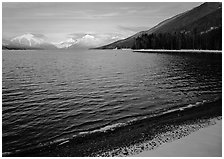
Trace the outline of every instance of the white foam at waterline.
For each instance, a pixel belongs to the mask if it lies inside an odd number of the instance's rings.
[[[116,128],[124,126],[129,124],[135,121],[137,121],[137,118],[135,118],[125,123],[117,123],[110,125],[108,125],[99,129],[94,130],[92,131],[88,131],[80,132],[79,135],[88,134],[99,132],[105,132],[109,130],[114,130]]]

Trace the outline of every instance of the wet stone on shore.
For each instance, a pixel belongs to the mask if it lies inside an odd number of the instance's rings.
[[[167,129],[167,131],[156,135],[150,140],[145,140],[141,142],[136,144],[123,147],[108,151],[101,154],[94,155],[92,156],[103,157],[115,157],[113,156],[119,157],[130,156],[141,153],[141,152],[146,151],[152,150],[157,148],[163,144],[171,142],[175,140],[177,140],[189,135],[194,132],[202,128],[204,128],[216,124],[216,120],[221,120],[222,117],[215,117],[217,118],[207,119],[203,119],[196,121],[193,123],[184,123],[180,125],[166,125],[165,124],[164,129]]]

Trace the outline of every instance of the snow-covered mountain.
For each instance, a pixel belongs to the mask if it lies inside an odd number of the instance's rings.
[[[76,44],[77,42],[77,40],[72,39],[74,38],[70,38],[64,41],[62,41],[58,43],[54,43],[54,45],[58,48],[67,48],[71,47],[71,46]]]
[[[58,43],[54,43],[54,44],[57,48],[64,49],[81,48],[88,48],[100,46],[105,43],[114,41],[120,39],[118,36],[108,36],[110,35],[105,36],[93,34],[83,34],[82,36],[74,38],[70,38],[64,41],[62,41]]]
[[[40,37],[36,37],[35,35],[29,33],[27,34],[23,34],[25,35],[18,36],[12,39],[11,38],[11,42],[23,45],[25,46],[34,47],[38,45],[40,45],[44,43],[45,43],[44,39]]]
[[[74,48],[78,47],[81,48],[79,47],[83,48],[87,47],[87,48],[99,45],[99,44],[103,42],[98,38],[95,37],[95,36],[88,34],[84,35],[83,37],[76,39],[76,44],[73,45],[69,48]]]
[[[74,39],[75,38],[70,38],[64,41],[62,41],[58,43],[54,43],[54,45],[58,48],[64,48],[68,49],[69,47],[69,49],[74,48],[87,48],[95,46],[98,46],[101,42],[101,40],[97,38],[92,35],[88,34],[86,34],[81,37]]]
[[[84,34],[77,36],[72,36],[66,40],[55,43],[51,43],[47,41],[47,37],[41,34],[34,34],[28,33],[23,35],[15,37],[11,39],[3,39],[2,48],[7,49],[66,49],[85,48],[91,48],[100,46],[109,42],[112,42],[117,40],[121,38],[120,37],[115,35],[99,34]]]
[[[9,49],[55,49],[56,47],[52,44],[46,41],[46,37],[44,35],[38,34],[34,34],[28,33],[26,34],[12,38],[12,39],[7,41],[7,42],[3,43],[3,46]]]

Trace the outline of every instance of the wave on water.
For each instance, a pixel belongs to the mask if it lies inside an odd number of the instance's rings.
[[[18,150],[10,152],[3,152],[3,156],[16,156],[17,154],[22,155],[22,156],[28,152],[30,152],[28,154],[36,149],[40,149],[44,151],[46,151],[49,147],[54,146],[63,146],[70,143],[74,142],[74,140],[78,140],[81,137],[84,142],[87,137],[89,141],[89,139],[104,135],[110,134],[114,132],[118,131],[122,129],[131,129],[127,127],[135,128],[136,125],[141,125],[141,123],[150,123],[150,121],[154,121],[155,120],[162,123],[167,121],[165,120],[168,116],[168,119],[176,118],[176,116],[185,116],[194,114],[198,112],[198,113],[202,113],[203,110],[209,109],[214,107],[215,108],[213,105],[217,105],[217,101],[219,103],[221,99],[218,99],[214,101],[207,101],[205,100],[183,106],[179,106],[175,108],[171,109],[167,109],[159,110],[153,113],[132,119],[126,122],[120,122],[109,124],[99,128],[93,130],[87,131],[82,131],[75,135],[69,138],[68,137],[56,139],[55,140],[44,143],[40,143],[37,145],[26,149]],[[102,155],[101,153],[102,156],[108,156],[106,154]],[[99,154],[96,154],[92,156],[99,155]],[[182,113],[182,115],[179,114]]]

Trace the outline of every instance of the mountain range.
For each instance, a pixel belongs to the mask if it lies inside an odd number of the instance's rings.
[[[75,39],[74,38],[70,38],[64,41],[62,41],[58,43],[53,43],[56,47],[61,49],[66,48],[66,49],[81,48],[88,48],[98,46],[101,44],[101,40],[94,36],[94,35],[89,34],[85,34],[80,37]]]
[[[9,40],[5,39],[2,40],[2,48],[5,49],[16,49],[20,50],[33,49],[64,49],[83,48],[87,48],[92,47],[99,46],[100,43],[98,39],[92,35],[86,34],[85,34],[81,37],[75,39],[73,38],[68,38],[67,40],[56,43],[52,43],[47,41],[47,38],[43,35],[28,33],[23,35],[17,36]]]
[[[181,40],[185,43],[188,42],[193,44],[185,47],[189,48],[204,49],[208,42],[204,43],[199,42],[195,41],[198,40],[203,41],[203,39],[211,37],[210,39],[212,42],[221,31],[222,27],[222,3],[218,2],[206,2],[197,7],[185,12],[165,20],[148,30],[139,32],[125,39],[117,40],[122,38],[109,39],[103,41],[108,42],[106,43],[112,42],[112,43],[102,46],[102,38],[100,43],[99,39],[95,36],[90,34],[85,34],[78,38],[71,37],[67,40],[55,43],[48,42],[47,37],[41,34],[37,34],[29,33],[15,37],[11,39],[2,39],[2,49],[62,49],[85,48],[106,49],[133,48],[131,49],[152,48],[158,48],[160,49],[165,48],[169,45],[172,45],[170,48],[176,49],[177,48],[181,49],[181,47],[173,47],[174,44],[171,39],[176,40],[176,43],[181,43],[179,39],[184,36],[185,41]],[[166,47],[161,45],[151,44],[147,43],[164,43],[164,41],[168,41],[172,43],[172,44],[166,44]],[[214,43],[215,47],[210,48],[220,48],[220,37],[218,37],[219,41]],[[193,46],[200,43],[200,47],[198,48]]]
[[[133,48],[133,47],[136,43],[137,38],[141,37],[144,35],[152,35],[152,34],[156,35],[161,34],[159,35],[166,34],[171,34],[183,33],[185,34],[195,32],[198,34],[206,33],[213,29],[217,29],[222,27],[222,3],[218,2],[206,2],[201,5],[183,13],[177,15],[166,20],[165,20],[157,25],[148,30],[139,32],[125,39],[117,41],[107,45],[96,48],[97,49],[105,49],[126,48]]]

